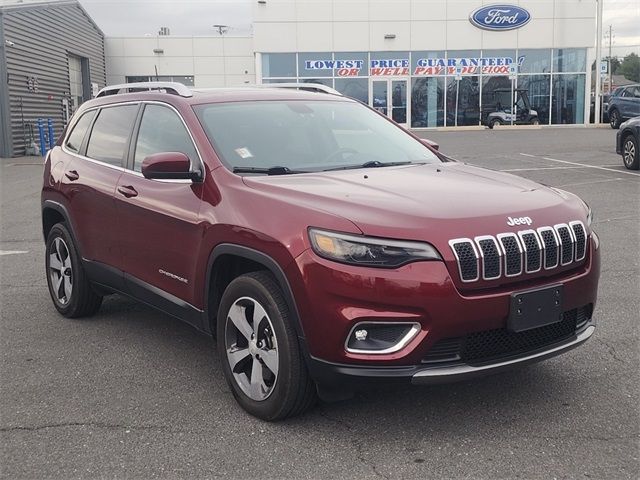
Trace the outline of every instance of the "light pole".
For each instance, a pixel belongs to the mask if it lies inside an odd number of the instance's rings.
[[[603,0],[597,0],[597,17],[596,22],[597,22],[596,45],[596,62],[595,71],[596,75],[595,88],[595,100],[594,123],[601,123],[601,81],[602,77],[600,69],[601,69],[602,55],[601,49],[602,39],[602,34]]]

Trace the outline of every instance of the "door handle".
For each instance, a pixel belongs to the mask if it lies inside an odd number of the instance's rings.
[[[123,195],[128,198],[134,197],[138,195],[138,193],[133,186],[119,186],[117,189],[119,193]]]
[[[68,172],[64,175],[71,181],[74,181],[79,179],[80,177],[77,171],[76,170],[72,170]]]

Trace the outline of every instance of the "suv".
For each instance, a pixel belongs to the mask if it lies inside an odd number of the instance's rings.
[[[270,421],[302,413],[320,398],[339,399],[372,382],[438,383],[471,378],[538,361],[564,352],[586,341],[596,330],[592,318],[599,277],[599,239],[592,230],[590,208],[575,195],[510,175],[455,162],[368,106],[342,96],[285,89],[243,88],[197,92],[172,83],[104,89],[98,98],[83,104],[45,162],[42,208],[48,286],[55,308],[66,317],[89,316],[97,311],[104,296],[114,293],[130,296],[182,320],[215,339],[224,374],[237,401],[251,414]]]
[[[608,108],[608,112],[610,124],[613,129],[618,129],[622,123],[626,120],[640,115],[640,84],[617,88],[609,99]]]

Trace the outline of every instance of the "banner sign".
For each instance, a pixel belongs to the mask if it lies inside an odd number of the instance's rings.
[[[415,63],[415,67],[411,68],[409,58],[374,59],[369,62],[369,76],[415,76],[464,75],[477,75],[481,73],[485,75],[506,75],[513,74],[514,67],[519,68],[525,60],[525,56],[521,56],[515,60],[511,57],[479,57],[457,58],[420,58]],[[305,70],[309,71],[318,70],[335,70],[335,75],[341,77],[358,76],[366,64],[363,60],[318,60],[305,60]]]

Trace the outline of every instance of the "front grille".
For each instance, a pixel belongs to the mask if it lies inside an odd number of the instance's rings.
[[[569,338],[575,334],[577,328],[582,327],[591,317],[593,305],[589,305],[564,312],[560,322],[521,332],[513,332],[504,328],[471,333],[467,336],[443,339],[437,342],[423,359],[423,363],[431,363],[461,360],[462,362],[470,364],[481,363],[508,357],[523,355]]]
[[[584,260],[586,256],[587,238],[586,230],[582,222],[574,221],[567,224],[540,227],[536,230],[530,229],[517,232],[502,233],[495,236],[488,235],[478,236],[473,240],[468,238],[459,238],[448,242],[455,256],[460,278],[463,282],[473,282],[480,279],[493,280],[503,277],[516,277],[524,273],[534,273],[543,269],[548,270]]]

